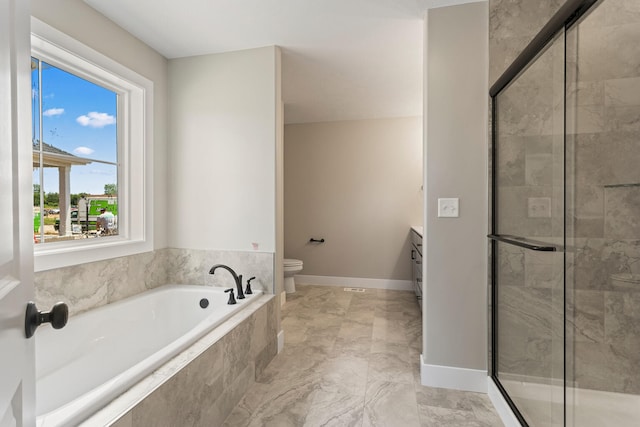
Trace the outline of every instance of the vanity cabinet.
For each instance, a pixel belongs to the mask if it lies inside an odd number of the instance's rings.
[[[413,287],[419,304],[422,308],[422,297],[423,299],[422,290],[422,235],[413,227],[410,234],[411,236],[411,252],[412,278]]]

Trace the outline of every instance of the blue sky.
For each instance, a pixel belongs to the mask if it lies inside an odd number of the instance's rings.
[[[117,162],[116,126],[117,106],[117,95],[111,91],[59,69],[43,63],[42,78],[43,141],[76,156],[111,162]],[[94,162],[84,166],[72,166],[70,184],[72,193],[86,192],[92,194],[103,194],[105,184],[117,183],[117,166]],[[58,192],[58,168],[45,168],[43,184],[44,192]],[[32,94],[37,104],[38,95],[37,70],[33,70]],[[38,118],[36,109],[34,116],[35,139],[40,139],[38,135]],[[39,170],[34,169],[34,184],[40,183]]]

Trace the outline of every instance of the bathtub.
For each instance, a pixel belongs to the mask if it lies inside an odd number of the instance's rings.
[[[168,285],[71,317],[65,329],[54,330],[48,325],[41,327],[36,334],[36,407],[38,427],[68,426],[77,424],[92,414],[185,349],[256,299],[263,292],[257,291],[235,305],[227,305],[228,296],[223,288],[183,285]]]

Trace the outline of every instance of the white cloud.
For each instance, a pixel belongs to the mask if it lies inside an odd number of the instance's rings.
[[[64,113],[64,108],[52,108],[44,111],[43,114],[44,116],[49,117],[61,115]]]
[[[93,153],[95,151],[92,149],[87,147],[81,146],[76,148],[72,151],[76,154],[85,155],[89,155]]]
[[[89,126],[95,128],[101,128],[116,123],[115,117],[106,113],[90,112],[86,115],[79,116],[76,120],[80,125],[85,126]]]

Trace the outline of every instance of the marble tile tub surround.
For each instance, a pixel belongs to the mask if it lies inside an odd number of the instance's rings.
[[[165,249],[151,252],[56,269],[35,273],[35,289],[37,305],[42,309],[50,307],[58,301],[62,301],[68,304],[71,316],[95,308],[111,303],[162,285],[167,283],[167,273],[168,253]]]
[[[442,427],[446,426],[495,427],[503,425],[486,394],[425,387],[420,384],[419,355],[421,348],[421,316],[413,292],[369,289],[363,293],[345,292],[343,288],[305,285],[297,285],[297,293],[289,295],[282,312],[282,326],[285,333],[285,348],[260,375],[225,421],[224,427],[257,426],[289,427],[316,426],[368,426]]]
[[[235,284],[230,274],[226,271],[218,271],[213,275],[208,274],[210,269],[214,264],[223,264],[227,265],[243,276],[243,284],[251,277],[257,277],[251,282],[254,289],[260,289],[267,293],[273,293],[274,273],[274,254],[269,252],[257,252],[210,250],[176,249],[168,249],[168,279],[170,283],[203,283],[210,286],[231,287]]]
[[[244,317],[236,323],[223,325],[226,331],[213,331],[139,384],[135,386],[85,422],[82,426],[109,425],[116,427],[150,426],[159,427],[165,426],[207,427],[220,425],[267,366],[277,353],[277,334],[275,318],[276,303],[277,299],[271,296],[262,296],[268,301],[251,314],[241,313]],[[152,393],[145,392],[144,382],[158,383]],[[181,358],[190,357],[189,352],[195,352],[196,357],[185,366]],[[136,406],[130,409],[131,399],[138,400]],[[120,408],[126,408],[123,414]]]
[[[166,284],[202,284],[212,286],[233,286],[233,279],[226,271],[210,276],[209,269],[215,264],[220,263],[228,265],[246,278],[257,276],[252,282],[254,289],[261,289],[267,293],[272,293],[274,253],[260,252],[222,251],[167,248],[151,252],[40,272],[35,274],[36,301],[39,307],[47,308],[59,301],[65,301],[69,306],[71,316]]]

